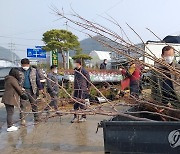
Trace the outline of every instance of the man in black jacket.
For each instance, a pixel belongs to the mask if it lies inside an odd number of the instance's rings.
[[[151,78],[152,82],[151,93],[153,98],[157,101],[172,106],[170,105],[178,106],[180,102],[180,86],[177,84],[175,83],[180,83],[180,78],[171,70],[166,66],[160,63],[162,63],[163,62],[177,70],[177,73],[180,69],[180,65],[175,61],[175,52],[173,47],[169,46],[165,46],[162,50],[162,58],[159,59],[159,63],[155,63],[155,67],[162,72],[165,76],[162,75],[157,72],[152,72],[152,76]]]
[[[85,99],[88,99],[89,94],[87,93],[89,93],[90,83],[89,84],[90,78],[89,74],[86,69],[82,67],[81,62],[81,60],[77,59],[75,63],[76,67],[74,70],[74,98],[83,103],[84,105],[77,103],[74,104],[74,110],[84,109],[85,111],[86,107],[85,103]],[[86,115],[82,115],[81,119],[79,120],[76,114],[75,113],[74,118],[71,122],[73,123],[76,122],[82,122],[86,121]]]
[[[103,63],[101,63],[100,68],[101,69],[106,69],[107,63],[107,59],[104,59]]]

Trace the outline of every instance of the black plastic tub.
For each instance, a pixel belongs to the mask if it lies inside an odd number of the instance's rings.
[[[115,117],[109,121],[102,121],[101,123],[101,127],[103,127],[104,139],[104,147],[105,153],[110,154],[124,154],[122,153],[129,154],[135,153],[139,154],[143,153],[144,154],[180,154],[180,122],[165,122],[157,121],[159,122],[143,121],[130,121],[130,119],[123,118],[119,116]]]

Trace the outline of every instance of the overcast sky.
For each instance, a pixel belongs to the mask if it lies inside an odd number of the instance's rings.
[[[125,23],[127,23],[133,27],[142,37],[144,41],[151,40],[157,40],[154,36],[146,30],[147,27],[154,31],[157,35],[163,39],[167,35],[171,35],[180,34],[180,27],[179,12],[180,0],[112,0],[0,0],[0,46],[15,49],[15,52],[22,57],[26,55],[26,48],[32,48],[36,45],[42,45],[42,34],[46,31],[55,28],[62,29],[66,29],[65,22],[64,20],[57,20],[58,18],[51,9],[53,5],[57,7],[57,8],[61,9],[63,8],[66,13],[72,12],[71,7],[78,13],[86,18],[97,22],[108,27],[109,28],[118,32],[118,29],[114,27],[111,23],[109,23],[100,16],[104,16],[107,17],[107,14],[111,16],[116,19],[123,28],[128,34],[132,41],[136,43],[141,42],[131,31],[126,25]],[[79,40],[81,40],[88,37],[83,34],[68,27],[68,30],[70,30],[79,37]],[[12,43],[16,45],[11,46],[9,43]]]

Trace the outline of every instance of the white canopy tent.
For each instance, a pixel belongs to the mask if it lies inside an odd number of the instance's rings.
[[[99,51],[93,50],[95,51],[91,51],[89,55],[92,57],[91,64],[92,66],[99,65],[101,64],[99,63],[102,63],[104,59],[108,59],[106,60],[111,61],[111,52],[107,51]]]

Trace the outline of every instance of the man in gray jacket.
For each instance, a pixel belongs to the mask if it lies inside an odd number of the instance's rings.
[[[51,97],[51,101],[49,105],[47,106],[45,110],[49,110],[51,106],[53,106],[56,112],[58,110],[58,106],[57,105],[59,93],[58,78],[57,71],[57,67],[56,65],[52,65],[50,69],[51,70],[49,74],[48,72],[47,79],[48,77],[47,82],[47,91]]]

